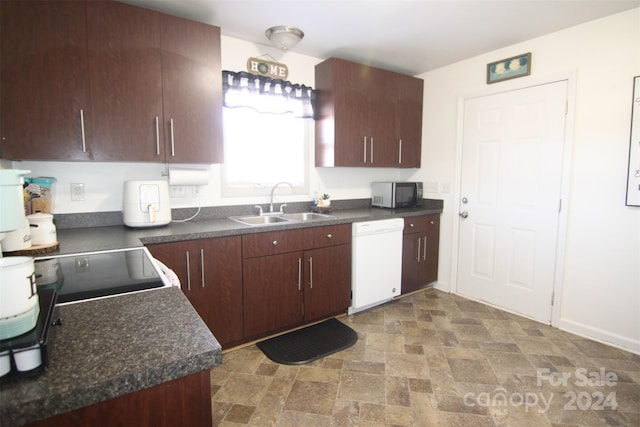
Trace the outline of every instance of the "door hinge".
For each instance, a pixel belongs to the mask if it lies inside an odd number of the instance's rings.
[[[555,292],[552,292],[551,301],[551,306],[555,305],[554,304],[555,298]]]
[[[562,210],[562,199],[560,199],[559,202],[559,212],[563,211]]]

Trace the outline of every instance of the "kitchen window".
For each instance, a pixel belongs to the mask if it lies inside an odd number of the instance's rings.
[[[236,73],[223,71],[224,100],[223,118],[225,162],[222,168],[222,196],[252,196],[268,194],[274,184],[281,181],[291,182],[297,194],[309,194],[309,150],[313,128],[313,100],[315,95],[312,89],[305,86],[246,73]]]

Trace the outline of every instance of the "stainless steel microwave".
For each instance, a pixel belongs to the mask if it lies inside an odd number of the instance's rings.
[[[423,183],[419,182],[372,182],[372,206],[390,208],[398,208],[419,207],[423,205]]]

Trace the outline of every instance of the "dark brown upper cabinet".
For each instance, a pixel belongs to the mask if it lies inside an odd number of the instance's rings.
[[[315,156],[316,166],[327,167],[343,166],[416,168],[420,166],[422,124],[423,80],[393,72],[336,58],[331,58],[315,66],[315,86],[318,91],[317,102]]]
[[[92,160],[91,131],[83,123],[90,108],[89,79],[86,42],[87,36],[85,4],[81,2],[69,2],[1,1],[0,6],[1,23],[0,128],[0,157],[5,159],[64,160]]]
[[[2,2],[2,107],[1,111],[2,157],[10,159],[122,161],[197,163],[219,163],[223,161],[220,47],[220,28],[116,2],[95,0],[88,2],[65,1],[47,2]]]

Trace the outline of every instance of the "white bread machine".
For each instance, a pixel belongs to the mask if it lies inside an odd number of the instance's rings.
[[[132,180],[124,182],[123,201],[123,218],[124,224],[130,227],[152,227],[165,225],[171,222],[171,212],[168,182],[163,180]]]

